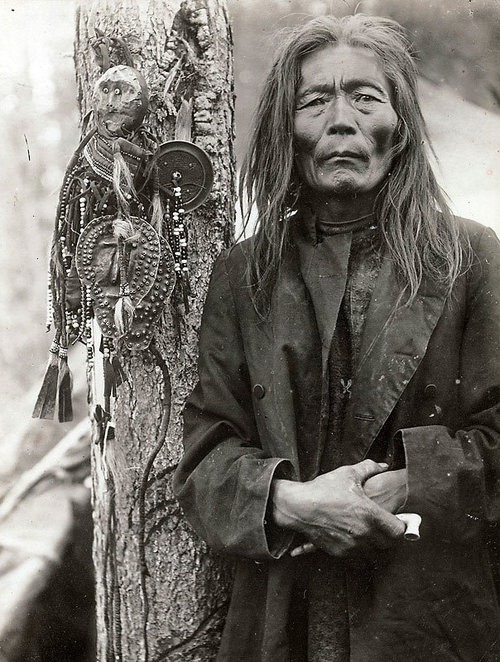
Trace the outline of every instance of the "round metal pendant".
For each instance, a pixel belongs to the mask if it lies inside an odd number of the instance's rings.
[[[167,193],[171,191],[175,181],[177,186],[181,188],[183,208],[186,212],[194,210],[204,202],[210,192],[213,182],[213,169],[209,158],[205,151],[193,143],[185,141],[175,140],[164,143],[157,149],[152,158],[153,163],[158,166],[160,189]]]

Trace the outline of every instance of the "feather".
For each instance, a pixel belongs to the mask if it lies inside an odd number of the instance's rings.
[[[193,105],[192,97],[189,101],[183,98],[177,114],[175,128],[175,139],[191,142],[192,121]]]

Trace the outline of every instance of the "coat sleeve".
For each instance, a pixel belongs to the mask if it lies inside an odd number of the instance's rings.
[[[204,308],[200,333],[198,371],[199,381],[184,407],[184,455],[174,476],[174,491],[188,520],[200,536],[213,548],[222,552],[257,559],[279,558],[290,546],[293,534],[266,523],[266,516],[272,480],[276,477],[293,478],[293,466],[288,459],[268,457],[261,447],[254,417],[249,379],[241,334],[226,266],[226,253],[219,257],[214,267]]]
[[[485,524],[500,520],[500,427],[499,404],[500,272],[500,255],[498,238],[491,230],[485,229],[473,254],[473,262],[468,275],[468,302],[460,352],[460,371],[458,388],[461,419],[460,429],[454,431],[440,425],[402,429],[398,434],[403,443],[407,470],[407,500],[401,511],[419,513],[426,525],[443,539],[466,541],[484,532]]]

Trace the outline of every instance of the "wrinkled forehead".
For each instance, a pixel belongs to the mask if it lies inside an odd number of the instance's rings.
[[[96,91],[106,85],[112,85],[118,83],[122,85],[126,84],[138,92],[144,93],[143,89],[145,85],[143,82],[142,75],[133,68],[122,65],[118,65],[109,69],[100,77],[96,83]]]
[[[327,77],[333,80],[345,77],[357,77],[365,75],[388,84],[384,64],[375,52],[365,46],[354,46],[341,43],[328,43],[320,46],[303,55],[299,62],[300,80]]]
[[[394,86],[387,73],[387,69],[381,57],[371,49],[365,46],[351,45],[339,42],[323,44],[303,55],[299,61],[299,75],[296,93],[300,95],[306,88],[323,87],[330,85],[334,87],[342,84],[357,83],[372,84],[384,90],[392,101],[394,101]]]

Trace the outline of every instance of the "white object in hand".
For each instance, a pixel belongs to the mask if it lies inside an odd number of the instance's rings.
[[[400,513],[395,516],[407,526],[404,535],[404,539],[408,541],[416,541],[420,539],[419,528],[422,520],[420,515],[413,513]],[[315,551],[315,547],[313,543],[305,543],[291,550],[290,555],[293,557],[309,553]]]
[[[404,535],[404,539],[410,541],[416,541],[420,539],[419,528],[422,520],[420,515],[413,513],[400,513],[395,516],[402,521],[406,525],[406,529]]]

